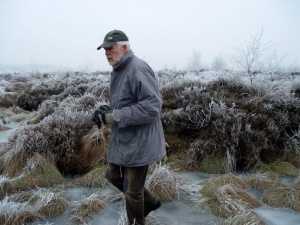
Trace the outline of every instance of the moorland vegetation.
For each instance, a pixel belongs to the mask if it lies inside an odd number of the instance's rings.
[[[288,207],[300,213],[299,179],[289,186],[279,183],[278,176],[298,177],[300,162],[300,79],[295,75],[288,73],[257,74],[250,79],[248,74],[227,72],[199,71],[188,72],[163,70],[156,73],[163,99],[163,107],[161,116],[167,144],[167,156],[162,162],[151,166],[146,185],[164,201],[171,201],[180,197],[179,191],[172,171],[199,171],[211,174],[224,174],[204,181],[198,197],[202,199],[199,208],[208,207],[214,215],[223,218],[223,224],[245,224],[251,220],[254,224],[265,224],[251,209],[264,204],[274,207]],[[0,146],[0,224],[20,224],[62,214],[69,208],[75,213],[70,219],[70,224],[85,224],[94,214],[101,213],[108,198],[94,194],[71,206],[63,195],[62,188],[68,186],[91,188],[100,188],[108,185],[103,176],[105,165],[105,157],[110,131],[109,127],[103,127],[99,130],[92,122],[91,115],[100,104],[107,104],[109,100],[109,72],[83,73],[79,72],[49,73],[38,74],[16,74],[6,73],[0,74],[0,131],[9,130],[11,122],[20,124]],[[266,193],[261,200],[255,199],[246,192],[248,187],[265,189]],[[238,174],[252,174],[249,176],[242,176]]]

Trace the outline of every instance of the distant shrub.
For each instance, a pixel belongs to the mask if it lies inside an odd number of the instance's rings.
[[[23,93],[19,95],[16,100],[16,106],[18,106],[23,109],[29,111],[37,110],[39,106],[46,98],[45,96],[39,95],[35,96]]]

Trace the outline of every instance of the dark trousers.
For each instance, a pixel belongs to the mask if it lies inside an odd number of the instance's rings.
[[[106,179],[121,191],[125,194],[126,204],[126,208],[128,221],[130,225],[145,225],[144,210],[147,211],[147,207],[152,207],[154,203],[153,202],[153,195],[144,187],[147,173],[148,169],[148,165],[139,167],[125,167],[109,163],[108,168],[105,175]]]

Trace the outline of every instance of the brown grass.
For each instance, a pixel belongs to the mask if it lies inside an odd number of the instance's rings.
[[[104,209],[105,205],[102,199],[102,197],[96,194],[93,194],[81,201],[76,203],[75,206],[75,215],[73,215],[70,219],[70,224],[79,224],[86,223],[90,220],[92,216],[100,212]]]
[[[287,207],[299,212],[300,212],[300,190],[292,187],[278,187],[276,188],[268,189],[264,195],[262,199],[263,201],[264,202],[270,206],[275,207]]]
[[[260,205],[255,198],[251,196],[244,190],[235,187],[231,185],[225,185],[221,187],[213,194],[214,196],[210,201],[210,206],[212,210],[213,214],[214,214],[223,218],[228,218],[237,214],[242,213],[249,212],[253,208],[260,206]]]
[[[0,131],[5,131],[10,129],[12,129],[0,123]]]
[[[49,217],[60,215],[64,213],[67,209],[68,205],[67,201],[63,195],[63,192],[57,189],[38,189],[38,191],[34,193],[33,197],[31,198],[36,199],[37,199],[36,203],[34,204],[38,209],[38,211],[41,215]]]
[[[12,186],[14,191],[19,191],[26,190],[37,187],[50,187],[54,185],[62,184],[64,181],[64,177],[60,173],[56,167],[52,158],[48,156],[48,157],[39,154],[35,154],[31,159],[27,160],[27,164],[24,170],[23,174],[11,181]]]
[[[211,178],[203,182],[203,187],[200,191],[202,200],[199,206],[202,208],[206,206],[209,206],[213,214],[220,217],[225,218],[224,224],[248,224],[248,222],[255,221],[255,224],[262,224],[260,219],[252,212],[252,209],[260,206],[260,203],[251,195],[245,190],[249,185],[247,178],[230,174],[222,176]]]
[[[216,177],[214,177],[204,181],[203,184],[204,185],[202,189],[201,188],[201,193],[204,194],[205,197],[210,197],[210,195],[214,193],[218,188],[224,185],[231,184],[235,186],[236,187],[242,188],[246,188],[249,184],[247,179],[244,177],[238,176],[231,174],[227,174],[222,176]]]
[[[249,184],[253,187],[257,188],[266,189],[275,187],[279,187],[283,185],[281,184],[280,184],[277,178],[277,174],[276,174],[272,172],[267,172],[269,173],[262,173],[254,174],[248,178],[249,182]]]
[[[9,194],[13,192],[13,189],[9,178],[1,176],[0,177],[0,200],[4,198],[7,194]]]
[[[7,197],[4,200],[0,201],[0,224],[7,225],[20,225],[27,224],[35,220],[43,218],[40,214],[35,211],[35,208],[26,204],[13,202]]]
[[[71,182],[73,185],[82,187],[91,188],[101,188],[106,186],[109,184],[105,177],[104,178],[105,169],[102,165],[102,167],[97,167],[92,170],[86,174],[76,179]]]
[[[22,171],[22,170],[26,164],[26,160],[25,162],[21,154],[21,153],[19,154],[15,154],[9,157],[6,157],[5,153],[1,158],[3,158],[3,169],[2,174],[4,174],[11,178],[17,176],[21,175]],[[8,145],[4,147],[5,148],[9,147],[8,146]]]
[[[250,211],[243,213],[239,213],[229,217],[224,220],[223,225],[243,225],[247,224],[256,225],[263,225],[265,224],[256,214],[251,211]]]
[[[226,184],[226,185],[215,187],[209,194],[205,193],[203,194],[204,200],[200,206],[203,207],[209,205],[214,215],[219,216],[223,218],[228,218],[233,217],[237,215],[250,213],[253,208],[261,206],[260,204],[254,197],[249,194],[244,190],[236,187],[232,184]]]
[[[299,173],[297,168],[295,166],[288,162],[275,162],[271,164],[270,167],[272,171],[280,175],[292,177],[294,177],[298,176]]]
[[[168,166],[158,165],[157,164],[151,175],[147,178],[146,183],[146,185],[152,193],[158,197],[163,201],[167,202],[172,200],[174,199],[178,199],[179,197],[178,191],[175,178],[174,177],[172,172]]]
[[[266,164],[260,161],[259,160],[252,170],[252,172],[267,173],[274,173],[285,176],[294,177],[298,176],[299,173],[297,168],[290,163],[288,162],[284,162],[278,161],[270,164]]]
[[[299,178],[295,180],[292,186],[294,188],[300,190],[300,178]]]
[[[85,165],[89,167],[89,169],[90,169],[98,165],[101,160],[105,159],[107,146],[108,144],[110,130],[106,127],[102,127],[100,130],[95,126],[94,126],[87,135],[83,136],[81,140],[81,148],[79,154],[79,158],[81,158],[84,166]]]
[[[191,168],[193,167],[187,162],[187,157],[186,153],[178,152],[178,153],[170,155],[167,159],[167,163],[173,171],[174,170],[187,171],[191,171],[195,169],[195,167]]]
[[[212,174],[224,174],[226,171],[226,163],[225,159],[219,158],[214,157],[210,155],[205,155],[200,165],[201,166],[201,170],[204,172]]]

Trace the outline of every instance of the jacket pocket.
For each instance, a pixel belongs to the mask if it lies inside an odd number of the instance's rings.
[[[119,131],[119,145],[120,153],[122,157],[124,162],[127,164],[131,164],[136,163],[138,162],[140,158],[140,154],[138,133],[138,129],[135,127],[129,127],[131,128],[121,129]]]

